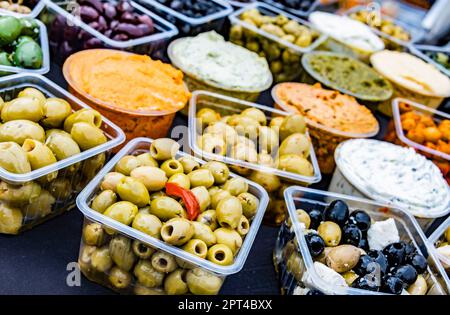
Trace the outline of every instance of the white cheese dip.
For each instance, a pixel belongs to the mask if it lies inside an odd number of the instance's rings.
[[[443,216],[450,211],[450,190],[438,167],[421,155],[417,153],[411,148],[406,148],[382,141],[366,139],[353,139],[344,142],[338,147],[335,153],[335,158],[337,166],[346,179],[362,193],[373,200],[388,203],[408,211],[414,216],[424,218],[434,218]]]
[[[225,41],[223,37],[215,32],[211,31],[197,35],[196,37],[188,37],[179,39],[173,42],[169,48],[169,56],[173,64],[185,73],[197,79],[219,88],[235,91],[252,92],[259,92],[270,87],[273,79],[266,59],[247,49],[229,42]]]

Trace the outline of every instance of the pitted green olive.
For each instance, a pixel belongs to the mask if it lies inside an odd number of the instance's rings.
[[[136,157],[139,162],[140,166],[146,166],[159,167],[158,164],[158,162],[153,158],[149,152],[147,152],[136,156]]]
[[[301,156],[290,154],[286,155],[279,156],[277,167],[281,170],[294,173],[305,176],[314,176],[314,170],[312,164],[305,158]]]
[[[0,167],[10,172],[15,173],[21,174],[22,173],[26,173],[31,171],[31,166],[27,158],[26,153],[19,145],[13,142],[4,142],[0,144]]]
[[[197,266],[181,258],[177,257],[175,257],[175,259],[179,267],[185,269],[192,269],[196,267]]]
[[[151,202],[156,199],[160,197],[164,197],[167,196],[164,191],[157,191],[159,192],[155,192],[150,195],[150,200]]]
[[[198,111],[196,115],[198,122],[199,126],[207,126],[220,120],[221,117],[220,114],[209,108],[203,108]]]
[[[304,134],[306,131],[306,122],[304,116],[299,114],[294,114],[296,115],[290,115],[285,117],[281,125],[280,126],[280,136],[281,140],[287,139],[286,138],[290,135],[296,133],[300,133]]]
[[[133,228],[151,236],[158,239],[160,238],[160,233],[162,225],[161,220],[160,222],[159,218],[154,215],[141,212],[139,212],[135,217],[132,223]]]
[[[271,173],[257,171],[253,171],[249,178],[249,179],[259,184],[260,185],[270,193],[275,191],[279,189],[281,185],[281,182],[279,178],[275,175]]]
[[[136,260],[136,257],[133,252],[130,239],[126,237],[121,235],[116,235],[109,243],[109,250],[110,256],[113,262],[123,270],[128,272],[132,268]]]
[[[141,164],[138,158],[134,156],[130,155],[126,155],[120,159],[115,166],[115,171],[123,174],[127,176],[129,176],[133,170],[141,166]]]
[[[113,266],[113,262],[110,255],[108,246],[106,246],[99,248],[95,249],[91,255],[91,264],[93,268],[99,272],[105,273]]]
[[[330,221],[325,221],[320,224],[317,230],[318,233],[322,238],[325,242],[326,246],[331,247],[337,246],[340,243],[342,234],[341,227],[340,229],[339,225],[334,222]]]
[[[132,279],[132,277],[130,273],[123,270],[118,267],[114,266],[109,273],[108,279],[113,286],[118,289],[124,289],[130,286]]]
[[[138,207],[132,203],[127,201],[120,201],[116,203],[107,208],[103,214],[108,217],[109,217],[126,225],[130,225],[137,214],[138,212]]]
[[[2,181],[0,184],[0,200],[6,202],[15,206],[23,206],[29,204],[32,200],[37,198],[41,193],[41,186],[35,182],[28,182],[22,185],[12,185]]]
[[[189,271],[186,276],[186,281],[189,289],[191,293],[198,295],[217,295],[222,285],[222,279],[203,269],[199,268],[196,268]]]
[[[37,197],[32,199],[28,205],[22,208],[22,211],[26,219],[37,219],[42,218],[50,214],[52,210],[53,205],[55,204],[56,200],[47,190],[41,188],[41,194]]]
[[[186,219],[182,218],[173,218],[163,224],[161,231],[161,236],[164,241],[170,244],[179,246],[184,244],[188,242],[192,237],[194,233],[194,228],[190,221]]]
[[[200,168],[208,169],[212,174],[214,178],[214,182],[217,186],[218,185],[224,184],[227,180],[230,172],[228,167],[224,163],[215,161],[211,161],[201,166],[203,167]]]
[[[294,133],[285,138],[281,144],[279,148],[278,153],[280,156],[289,154],[293,154],[302,156],[306,158],[309,157],[311,144],[308,138],[305,134],[298,133]]]
[[[0,233],[7,234],[18,234],[19,231],[22,225],[23,216],[21,210],[10,206],[0,201]]]
[[[211,207],[214,209],[216,209],[219,202],[232,195],[230,193],[228,190],[220,189],[219,191],[214,194],[211,198]]]
[[[235,159],[238,160],[252,163],[256,163],[258,158],[258,154],[255,148],[246,145],[242,143],[239,143],[232,147],[230,154],[230,157]]]
[[[150,261],[141,259],[136,265],[134,269],[134,273],[139,283],[149,288],[153,288],[161,286],[163,282],[164,278],[164,273],[158,271],[154,269]]]
[[[150,197],[149,193],[144,184],[140,181],[134,178],[130,177],[125,177],[116,185],[117,192],[120,197],[123,201],[128,201],[134,204],[139,207],[147,206],[150,202]]]
[[[214,210],[206,210],[197,217],[196,221],[206,225],[207,226],[213,231],[218,227],[217,216],[216,211]]]
[[[26,96],[28,97],[23,97],[17,98],[5,103],[2,109],[1,114],[1,118],[3,122],[15,120],[27,120],[35,122],[39,122],[44,116],[44,110],[42,105],[39,99],[34,97]]]
[[[150,153],[153,158],[157,160],[165,160],[173,158],[179,150],[180,146],[178,143],[171,139],[165,138],[161,138],[153,141],[150,147]]]
[[[71,186],[71,182],[66,178],[58,178],[51,182],[47,188],[48,190],[57,200],[66,199],[69,197],[72,192]]]
[[[80,255],[78,261],[80,268],[83,272],[89,272],[91,267],[91,257],[93,253],[97,248],[98,247],[88,245],[84,245],[80,251]]]
[[[260,150],[268,152],[268,153],[273,152],[277,150],[279,145],[279,138],[277,132],[273,129],[269,127],[265,126],[261,126],[260,128],[259,126],[259,139],[258,137],[259,146]]]
[[[171,255],[162,251],[157,251],[152,255],[151,259],[151,263],[154,269],[159,272],[166,273],[166,274],[171,272],[177,269],[178,266],[175,260],[174,256]]]
[[[208,134],[212,134],[220,137],[224,140],[226,145],[234,145],[236,142],[238,134],[234,128],[226,123],[220,121],[215,123],[214,123],[206,128],[204,131],[204,135]],[[231,116],[229,120],[231,120]]]
[[[233,264],[232,263],[234,258],[232,250],[227,246],[224,244],[217,244],[209,248],[207,255],[207,259],[212,262],[216,264],[224,266]]]
[[[83,230],[83,238],[84,242],[88,245],[95,246],[102,246],[105,240],[106,236],[101,224],[93,222],[86,225]]]
[[[244,116],[249,117],[258,122],[260,125],[264,126],[268,123],[267,122],[266,116],[262,110],[252,107],[251,107],[242,111],[240,115]]]
[[[105,164],[106,160],[106,154],[102,152],[84,161],[82,164],[81,172],[87,179],[91,179],[96,176],[101,169],[102,169]]]
[[[182,164],[178,160],[174,159],[169,159],[162,163],[162,164],[160,167],[161,170],[163,170],[168,178],[175,174],[183,173],[184,172]]]
[[[169,178],[167,182],[176,184],[180,187],[185,188],[183,189],[189,190],[190,188],[190,182],[189,178],[186,174],[182,173],[178,173],[174,174]]]
[[[242,245],[242,238],[237,231],[233,230],[233,229],[221,227],[221,228],[216,229],[214,232],[215,236],[216,236],[217,244],[224,244],[228,246],[232,251],[235,256],[238,251]]]
[[[208,208],[211,203],[211,198],[210,198],[208,190],[203,186],[197,186],[199,187],[192,188],[191,191],[194,195],[200,207],[200,212],[204,211]]]
[[[266,166],[269,167],[273,167],[275,163],[271,155],[265,151],[263,151],[258,154],[258,165]]]
[[[201,240],[209,247],[215,244],[216,242],[216,238],[213,232],[209,226],[203,223],[195,221],[191,222],[194,228],[194,233],[193,238]]]
[[[236,196],[240,194],[248,191],[248,184],[246,180],[240,177],[235,177],[226,181],[224,185],[223,184],[223,189],[228,191],[232,196]]]
[[[26,139],[33,139],[39,141],[43,143],[45,140],[45,132],[43,128],[38,124],[28,120],[12,120],[0,125],[0,142],[6,142],[10,141],[15,142],[20,145],[22,145]]]
[[[269,124],[269,127],[273,128],[276,132],[278,132],[284,120],[284,117],[275,117],[273,118],[272,118]]]
[[[214,183],[214,177],[210,170],[208,169],[198,169],[188,174],[189,179],[192,187],[205,186],[203,187],[207,188],[211,187]]]
[[[239,115],[238,116],[232,117],[228,122],[229,125],[235,128],[236,132],[240,135],[248,137],[250,139],[256,139],[258,135],[258,130],[260,126],[258,122],[252,118],[247,116]]]
[[[57,160],[62,160],[80,153],[81,151],[78,145],[72,138],[69,134],[64,131],[55,129],[51,129],[46,132],[46,138],[45,143],[55,155]]]
[[[236,229],[237,232],[242,236],[244,236],[248,234],[250,228],[250,224],[248,219],[245,216],[241,216],[241,218]]]
[[[163,289],[161,288],[150,288],[143,285],[139,283],[135,283],[134,286],[134,294],[139,295],[163,295],[165,294]]]
[[[101,184],[100,183],[100,188],[103,190],[111,190],[117,193],[117,189],[116,189],[118,184],[123,181],[123,180],[126,176],[121,173],[117,172],[111,172],[107,174],[106,174]]]
[[[244,216],[249,219],[252,219],[256,213],[259,205],[259,200],[255,196],[250,193],[245,192],[238,195],[237,197],[239,200],[241,204]]]
[[[162,221],[166,221],[175,218],[182,216],[183,208],[178,201],[170,197],[166,196],[155,198],[151,203],[150,213],[158,217]]]
[[[100,114],[100,113],[95,110],[91,109],[82,109],[80,110],[75,112],[67,117],[64,122],[64,130],[69,133],[71,133],[73,127],[76,123],[83,122],[95,127],[100,128],[100,127],[102,123],[102,118]]]
[[[183,295],[187,293],[188,293],[188,287],[186,282],[186,278],[187,270],[181,269],[177,269],[168,275],[165,279],[164,284],[164,288],[165,292],[169,295]]]
[[[212,196],[216,193],[220,191],[221,191],[223,190],[219,187],[217,186],[213,186],[209,188],[208,191],[210,197],[212,198]]]
[[[23,144],[22,148],[26,152],[27,158],[30,163],[32,170],[34,170],[56,163],[57,161],[52,151],[44,144],[38,141],[31,139],[27,139]]]
[[[107,142],[107,138],[101,129],[90,124],[85,122],[78,122],[73,125],[70,133],[73,139],[79,146],[83,150],[88,150],[94,147],[98,146]]]
[[[240,220],[243,213],[242,206],[239,199],[236,197],[232,196],[224,199],[219,202],[216,209],[217,220],[219,224],[223,227],[234,229],[238,226]]]
[[[137,240],[134,240],[132,244],[132,248],[135,255],[140,258],[142,259],[146,259],[150,258],[155,251],[154,249],[148,246]]]
[[[45,95],[42,92],[35,88],[27,87],[18,93],[18,98],[25,97],[33,97],[38,99],[42,105],[45,103],[46,99]]]
[[[144,185],[148,191],[159,191],[163,189],[167,181],[167,177],[165,172],[157,167],[149,166],[139,166],[139,167],[132,169],[130,175],[133,179],[134,178],[144,184]],[[132,162],[131,158],[129,161]]]
[[[183,167],[184,173],[187,174],[199,168],[200,168],[200,164],[192,158],[190,157],[185,156],[178,159],[182,165]]]
[[[226,155],[226,144],[224,140],[220,135],[208,133],[206,133],[199,137],[198,144],[200,149],[207,153],[216,154],[222,156]]]
[[[61,127],[66,118],[71,114],[72,110],[70,104],[66,100],[59,98],[47,98],[43,106],[44,110],[44,117],[41,122],[48,127],[54,128]]]
[[[296,211],[297,221],[301,224],[303,224],[305,229],[309,229],[311,223],[311,219],[306,211],[302,209],[297,209]],[[288,226],[291,226],[291,220],[289,217],[288,222]]]
[[[206,258],[208,248],[205,242],[199,239],[191,239],[182,247],[185,251],[201,258]]]
[[[238,135],[240,136],[237,136],[236,144],[234,145],[247,146],[251,148],[256,150],[256,146],[255,141],[248,138],[244,136]]]

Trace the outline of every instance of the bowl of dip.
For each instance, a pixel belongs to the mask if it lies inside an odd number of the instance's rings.
[[[375,70],[391,82],[394,89],[393,98],[400,97],[408,99],[435,109],[442,103],[443,99],[450,96],[450,78],[441,73],[436,67],[426,62],[413,54],[402,52],[384,50],[373,54],[370,59],[371,63]],[[392,116],[391,101],[389,100],[379,104],[379,110],[388,116]]]
[[[312,85],[300,83],[282,83],[275,86],[272,90],[272,97],[275,102],[275,107],[283,110],[287,112],[300,113],[304,115],[309,129],[310,134],[315,150],[321,172],[325,174],[332,174],[335,167],[334,156],[334,152],[339,143],[352,138],[367,138],[375,136],[379,130],[379,126],[378,122],[369,109],[363,105],[360,105],[354,97],[333,90],[323,89],[319,83]]]
[[[75,53],[66,60],[63,67],[63,74],[69,86],[69,91],[100,112],[123,129],[127,136],[127,140],[137,137],[143,136],[158,138],[166,136],[176,113],[184,107],[190,98],[190,94],[183,81],[183,73],[168,64],[153,60],[148,56],[107,49],[93,49]]]
[[[370,55],[385,48],[383,41],[366,25],[349,17],[323,12],[317,11],[310,14],[309,19],[313,26],[319,30],[319,31],[328,36],[328,40],[325,41],[322,46],[327,50],[344,53],[364,61],[368,63]]]
[[[185,81],[190,91],[199,90],[205,90],[249,101],[256,101],[260,93],[270,87],[273,81],[273,78],[266,59],[247,49],[227,41],[216,32],[212,31],[200,34],[194,37],[186,37],[175,40],[169,46],[168,51],[168,55],[173,65],[185,73]]]
[[[415,217],[424,230],[430,226],[434,219],[447,215],[450,211],[450,190],[438,167],[423,156],[417,153],[411,148],[407,148],[387,142],[370,139],[353,139],[340,143],[335,152],[335,160],[337,165],[329,187],[329,191],[367,198],[395,206],[407,211]]]

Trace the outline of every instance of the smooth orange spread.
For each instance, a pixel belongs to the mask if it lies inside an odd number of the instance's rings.
[[[278,86],[276,90],[276,97],[283,107],[288,107],[301,113],[310,120],[324,126],[345,132],[358,133],[369,133],[375,131],[378,127],[378,122],[369,110],[364,106],[359,104],[354,97],[343,94],[336,91],[323,89],[320,84],[311,85],[298,83],[283,83]]]
[[[104,102],[123,109],[146,112],[151,111],[168,111],[179,110],[185,106],[190,96],[183,83],[183,73],[168,64],[153,60],[149,56],[123,53],[119,51],[101,49],[84,51],[73,56],[68,70],[73,84],[77,88],[82,90],[91,96]]]

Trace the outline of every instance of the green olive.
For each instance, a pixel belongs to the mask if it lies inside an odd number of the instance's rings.
[[[157,160],[165,160],[173,158],[177,153],[180,147],[178,143],[171,139],[165,138],[161,138],[153,141],[150,147],[150,153],[153,158]]]
[[[76,142],[72,139],[71,135],[61,130],[55,129],[51,129],[46,132],[46,138],[45,143],[55,155],[57,160],[62,160],[80,153],[81,152],[80,148]]]
[[[292,154],[284,155],[279,157],[278,162],[278,168],[281,170],[294,173],[305,176],[314,176],[314,170],[312,164],[304,157]]]
[[[241,114],[240,115],[252,118],[253,120],[257,121],[260,125],[265,126],[267,123],[266,115],[265,114],[262,110],[252,107],[250,107],[241,112]]]
[[[428,288],[427,282],[424,277],[423,275],[418,275],[416,281],[406,289],[410,295],[426,295]]]
[[[203,223],[195,221],[191,222],[194,228],[194,233],[193,238],[201,240],[209,247],[215,244],[216,242],[216,238],[213,232],[209,226]]]
[[[165,294],[163,289],[161,288],[149,288],[139,283],[135,283],[134,286],[134,294],[139,295],[163,295]]]
[[[237,227],[236,230],[241,236],[244,236],[248,234],[250,228],[250,224],[248,219],[244,216],[241,216],[241,218]]]
[[[48,215],[52,212],[53,206],[57,200],[46,190],[41,188],[41,192],[39,196],[30,200],[30,203],[26,206],[22,208],[22,212],[27,220],[32,219],[37,219],[42,218]]]
[[[205,152],[222,156],[225,156],[226,152],[226,143],[222,137],[221,135],[214,134],[208,133],[206,133],[199,137],[198,144],[200,149]]]
[[[1,113],[1,118],[3,122],[15,120],[26,120],[34,122],[39,122],[44,116],[44,110],[42,105],[39,99],[34,97],[27,96],[14,99],[4,104]]]
[[[22,148],[26,152],[27,158],[30,163],[32,170],[34,170],[56,163],[57,161],[52,151],[44,144],[38,141],[31,139],[27,139],[23,144]]]
[[[269,124],[269,127],[273,128],[276,132],[278,132],[284,120],[284,117],[275,117],[273,118],[272,118]]]
[[[75,112],[67,117],[64,122],[64,130],[69,133],[72,133],[72,129],[75,124],[81,122],[86,123],[94,127],[100,128],[102,124],[102,118],[99,112],[95,110],[91,109],[82,109],[80,110]]]
[[[138,212],[138,207],[132,203],[127,201],[120,201],[116,203],[115,203],[109,207],[105,210],[104,215],[113,219],[120,222],[121,223],[126,225],[130,225],[137,214]]]
[[[162,221],[166,221],[175,218],[182,216],[183,208],[178,201],[170,197],[166,196],[162,196],[155,199],[151,202],[151,206],[150,213],[156,216]]]
[[[6,142],[10,141],[15,142],[20,145],[22,145],[26,139],[33,139],[41,142],[45,142],[45,132],[43,128],[38,124],[28,120],[12,120],[0,125],[0,142]]]
[[[141,259],[136,265],[134,269],[134,273],[139,283],[149,288],[153,288],[161,286],[163,282],[164,278],[164,273],[158,271],[154,269],[150,261]]]
[[[192,237],[194,233],[194,228],[190,221],[186,219],[182,218],[173,218],[163,224],[161,231],[161,236],[164,241],[172,245],[180,246],[188,242]]]
[[[45,95],[42,92],[35,88],[28,87],[19,92],[17,97],[19,98],[24,97],[33,97],[38,99],[42,105],[45,103],[46,99]]]
[[[281,182],[279,178],[275,175],[271,173],[257,171],[253,171],[249,178],[250,180],[255,182],[260,185],[270,193],[273,192],[277,191],[280,187],[281,186]]]
[[[259,138],[258,138],[260,150],[268,152],[268,153],[276,151],[278,149],[279,141],[278,135],[276,131],[272,128],[265,126],[261,126],[259,129]]]
[[[218,223],[223,227],[228,227],[233,229],[237,228],[240,220],[243,213],[242,206],[239,199],[237,197],[231,196],[232,197],[227,197],[219,202],[216,209],[217,219]]]
[[[218,227],[217,216],[217,215],[215,210],[206,210],[197,217],[196,221],[206,225],[207,226],[213,231]]]
[[[44,104],[44,117],[41,122],[47,127],[56,128],[60,127],[69,115],[71,114],[72,110],[70,104],[66,100],[59,98],[47,98]]]
[[[109,281],[115,288],[120,289],[124,289],[129,287],[131,283],[132,279],[132,277],[130,273],[119,268],[120,267],[114,266],[109,273],[108,277]]]
[[[198,169],[188,174],[189,179],[192,187],[205,186],[203,187],[207,188],[211,187],[214,183],[214,177],[210,170],[208,169]]]
[[[73,125],[70,133],[73,139],[79,146],[83,150],[88,150],[94,147],[98,146],[107,142],[107,138],[101,129],[90,124],[85,122],[78,122]]]
[[[97,195],[92,202],[91,207],[94,210],[98,212],[102,213],[110,206],[116,202],[117,202],[117,195],[111,190],[104,190]]]
[[[256,139],[258,134],[258,130],[260,126],[259,122],[248,116],[238,115],[236,116],[231,118],[228,123],[231,126],[235,128],[236,132],[240,135],[246,136],[247,137],[251,139]]]
[[[108,246],[103,246],[105,247],[98,248],[94,250],[91,256],[91,264],[93,268],[99,272],[105,273],[113,266],[113,262],[110,255]]]
[[[301,281],[306,271],[306,267],[304,263],[304,260],[298,255],[296,251],[293,251],[287,260],[286,267],[286,268],[294,277],[297,281]]]
[[[236,145],[238,144],[249,147],[256,150],[256,145],[254,141],[244,136],[238,135],[236,141]]]
[[[325,242],[326,246],[333,247],[339,245],[341,239],[342,233],[341,229],[338,224],[335,223],[331,221],[325,221],[320,224],[317,230],[318,233],[322,238]]]
[[[174,256],[162,251],[157,251],[152,255],[151,260],[152,267],[157,271],[166,274],[171,272],[177,269],[178,266],[175,260]]]
[[[190,189],[190,182],[189,178],[186,174],[182,173],[176,173],[171,176],[167,182],[176,184],[180,187],[185,189],[188,190]]]
[[[51,182],[47,188],[50,193],[54,196],[56,200],[62,200],[66,199],[72,194],[72,190],[71,183],[67,178],[58,178]]]
[[[187,174],[191,172],[200,168],[200,164],[192,158],[187,156],[185,156],[178,159],[182,165],[183,167],[184,173]]]
[[[354,281],[359,277],[354,271],[350,270],[342,274],[342,276],[345,280],[348,286],[351,286]]]
[[[186,276],[186,281],[189,289],[191,293],[198,295],[214,295],[218,294],[223,282],[221,278],[203,269],[199,268],[196,268],[189,271]]]
[[[132,248],[135,255],[140,258],[143,259],[147,259],[151,257],[151,256],[155,251],[154,249],[148,246],[137,240],[134,240],[132,244]]]
[[[0,200],[8,203],[14,206],[23,206],[29,204],[33,200],[39,197],[41,193],[42,189],[40,185],[35,182],[31,181],[21,185],[12,185],[2,181],[0,183]]]
[[[194,195],[200,207],[200,211],[202,212],[206,210],[210,205],[211,203],[211,199],[207,190],[204,186],[199,186],[192,189],[191,190],[191,191]]]
[[[259,205],[259,201],[258,198],[251,194],[252,193],[247,193],[242,193],[237,196],[241,204],[243,212],[243,215],[248,219],[252,219],[255,215],[257,211]]]
[[[242,245],[242,238],[237,231],[233,230],[233,229],[221,227],[221,228],[216,229],[214,232],[215,236],[216,236],[217,244],[224,244],[228,246],[232,251],[235,256],[236,254]]]
[[[125,271],[130,271],[136,261],[136,257],[132,249],[131,243],[131,239],[121,235],[118,235],[111,240],[109,244],[109,248],[110,256],[113,262],[118,266]]]
[[[234,259],[233,253],[231,249],[227,246],[224,244],[217,244],[209,248],[207,255],[207,259],[212,262],[216,264],[224,266],[232,264]]]
[[[18,209],[10,206],[0,201],[0,233],[7,234],[18,234],[22,224],[23,217],[22,212]]]
[[[214,194],[211,198],[211,207],[214,209],[216,209],[219,202],[230,196],[231,196],[230,192],[227,190],[220,189],[219,191]]]
[[[160,222],[159,218],[154,215],[141,212],[139,212],[135,217],[132,223],[132,227],[135,229],[151,236],[158,239],[160,238],[160,233],[162,225],[161,220]]]
[[[140,166],[150,166],[158,168],[158,162],[153,158],[149,152],[147,152],[136,156],[136,157],[139,162]]]
[[[273,167],[275,162],[274,161],[271,155],[265,151],[263,151],[258,154],[258,165],[266,166],[269,167]]]
[[[169,295],[183,295],[187,293],[188,293],[188,287],[186,282],[186,278],[187,270],[181,269],[177,269],[168,275],[165,279],[164,284],[164,288],[165,292]]]
[[[252,170],[245,167],[240,166],[236,165],[230,165],[230,169],[235,173],[242,176],[246,177],[250,175],[252,171]]]
[[[150,166],[142,166],[132,169],[130,175],[133,179],[134,178],[144,184],[144,185],[148,191],[158,191],[162,190],[165,186],[167,179],[166,173],[162,170],[156,167]]]
[[[200,126],[207,126],[220,120],[221,117],[220,114],[209,108],[202,108],[197,112],[196,117]]]
[[[157,191],[159,192],[155,192],[150,195],[150,200],[151,202],[156,199],[160,197],[164,197],[167,196],[164,191]],[[151,210],[151,207],[150,208]]]
[[[218,185],[224,184],[227,180],[229,176],[229,168],[224,163],[215,161],[211,161],[201,166],[203,167],[201,168],[207,169],[211,172],[214,178],[214,182],[217,186]]]
[[[141,164],[138,158],[134,156],[130,155],[126,155],[120,159],[115,166],[115,171],[123,174],[127,176],[129,176],[133,170],[141,166]]]
[[[117,189],[116,189],[118,184],[123,181],[123,180],[126,176],[121,173],[115,172],[111,172],[107,174],[106,174],[103,180],[100,185],[101,190],[111,190],[117,193]]]
[[[290,135],[296,133],[300,133],[305,134],[306,130],[306,122],[304,116],[299,114],[294,114],[296,115],[290,115],[285,117],[281,125],[280,126],[280,137],[282,141]]]
[[[105,234],[101,224],[99,223],[89,223],[84,227],[83,232],[83,238],[84,242],[88,245],[95,246],[102,246],[105,240],[106,235]]]
[[[213,195],[218,192],[222,191],[223,190],[219,187],[217,186],[213,186],[209,188],[208,191],[210,197],[212,198]]]
[[[185,251],[201,258],[206,258],[208,248],[205,242],[199,239],[191,239],[182,247]]]
[[[85,245],[81,247],[78,263],[80,267],[80,268],[84,273],[88,273],[90,270],[91,263],[91,259],[93,252],[98,248],[94,246]]]
[[[223,184],[223,189],[228,191],[232,196],[236,196],[240,194],[248,191],[248,184],[246,180],[240,177],[235,177],[226,181],[224,185]]]
[[[117,192],[120,197],[123,201],[128,201],[134,204],[139,207],[143,207],[149,204],[150,200],[150,196],[148,191],[145,186],[142,182],[134,178],[130,177],[125,177],[116,185]]]
[[[278,153],[280,156],[289,154],[293,154],[302,156],[306,158],[309,157],[311,144],[308,138],[305,134],[298,133],[294,133],[285,138],[281,144],[279,148]]]
[[[160,169],[163,170],[168,178],[175,174],[179,174],[179,173],[183,174],[184,171],[181,162],[175,159],[167,159],[160,167]]]
[[[218,122],[214,123],[206,128],[204,131],[204,137],[206,134],[210,134],[218,136],[224,140],[226,145],[234,145],[237,139],[238,135],[236,131],[232,126],[228,125],[228,121],[230,121],[232,117],[231,115],[228,120],[227,123],[222,122]]]
[[[305,229],[309,229],[311,222],[311,220],[308,213],[305,210],[299,209],[296,210],[297,221],[301,224],[303,224]],[[291,224],[291,220],[289,217],[288,222],[289,227]],[[329,246],[328,244],[327,246]]]
[[[242,143],[239,143],[232,147],[229,156],[234,159],[251,163],[256,163],[258,159],[258,154],[255,148],[249,146]]]
[[[31,171],[31,166],[27,158],[26,152],[17,144],[13,142],[4,142],[0,144],[0,167],[10,172],[15,173],[27,173]]]
[[[102,152],[86,160],[82,163],[81,171],[84,176],[88,179],[91,179],[96,176],[101,169],[102,169],[105,164],[106,160],[106,156],[104,152]]]

